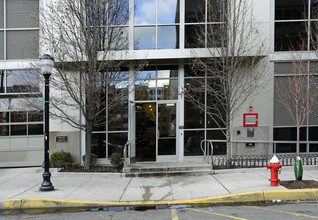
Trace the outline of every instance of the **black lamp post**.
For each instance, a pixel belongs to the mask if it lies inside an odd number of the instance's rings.
[[[51,174],[49,171],[49,79],[53,68],[54,62],[53,58],[49,55],[48,54],[44,54],[40,59],[40,68],[42,73],[44,77],[45,87],[45,116],[44,123],[45,121],[44,142],[44,166],[45,170],[43,174],[43,182],[40,188],[38,189],[41,191],[49,191],[54,190],[54,186],[52,184],[50,180]]]

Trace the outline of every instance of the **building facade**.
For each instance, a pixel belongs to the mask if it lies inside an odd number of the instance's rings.
[[[214,148],[214,155],[225,155],[227,150],[224,128],[217,125],[204,108],[199,108],[193,104],[185,91],[199,82],[203,85],[215,82],[207,70],[194,75],[193,62],[196,58],[203,58],[211,55],[207,49],[209,45],[210,28],[217,30],[220,20],[209,17],[211,11],[206,0],[193,1],[189,0],[126,0],[130,10],[128,22],[121,24],[122,36],[126,43],[117,51],[116,60],[125,59],[134,63],[122,65],[118,78],[105,85],[104,104],[101,117],[107,123],[94,127],[92,141],[92,152],[98,156],[98,163],[107,164],[112,153],[121,152],[127,140],[131,140],[130,149],[131,162],[154,161],[203,161],[203,153],[200,146],[202,140],[213,140]],[[317,60],[312,29],[318,18],[315,13],[317,3],[313,1],[293,0],[274,0],[266,1],[248,1],[252,4],[253,24],[262,35],[261,42],[268,50],[263,54],[266,70],[266,80],[260,82],[259,90],[240,105],[231,124],[231,155],[270,155],[274,153],[296,153],[295,126],[280,102],[275,91],[275,82],[279,78],[287,78],[286,73],[292,64],[292,50],[302,50],[298,46],[305,42],[304,56],[308,66],[308,74],[313,71],[318,71],[315,64]],[[1,0],[0,9],[3,13],[0,18],[0,46],[1,100],[0,109],[1,113],[0,130],[0,166],[40,165],[43,160],[43,119],[42,112],[18,103],[26,99],[33,99],[41,105],[39,71],[28,63],[38,57],[42,47],[33,35],[38,35],[40,22],[35,18],[39,16],[39,8],[46,7],[41,0]],[[61,119],[52,119],[50,127],[50,144],[51,152],[63,150],[71,153],[74,161],[80,162],[85,152],[85,133],[72,127]],[[318,121],[315,112],[309,114],[301,130],[301,153],[317,153],[317,135]],[[209,107],[210,94],[204,85],[200,91],[200,102]],[[257,125],[247,126],[244,119],[246,113],[258,115]],[[32,85],[21,77],[15,78],[16,71],[27,78],[34,77]],[[83,120],[80,115],[80,111],[75,111],[73,115],[78,115],[78,120]],[[136,63],[147,63],[139,70]],[[24,42],[33,38],[33,44]],[[201,41],[197,41],[199,32]],[[124,50],[124,58],[120,56]]]

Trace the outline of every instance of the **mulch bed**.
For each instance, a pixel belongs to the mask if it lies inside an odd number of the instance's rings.
[[[318,188],[318,182],[317,182],[313,180],[304,180],[302,181],[296,181],[298,182],[292,181],[281,181],[278,183],[282,186],[286,187],[288,189],[296,189],[313,188]]]

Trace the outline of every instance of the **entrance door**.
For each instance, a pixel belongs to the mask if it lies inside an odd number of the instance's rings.
[[[175,102],[159,102],[154,102],[136,103],[135,106],[136,128],[135,126],[136,148],[136,162],[149,161],[177,161],[176,136],[176,120],[177,108]]]
[[[157,161],[176,161],[177,159],[176,139],[177,121],[177,104],[174,102],[158,102],[157,105],[157,157]]]

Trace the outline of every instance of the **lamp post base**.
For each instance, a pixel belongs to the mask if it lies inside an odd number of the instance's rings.
[[[51,176],[50,172],[44,172],[43,175],[43,181],[41,187],[38,189],[41,191],[50,191],[54,190],[54,186],[52,184],[50,180],[50,176]]]

